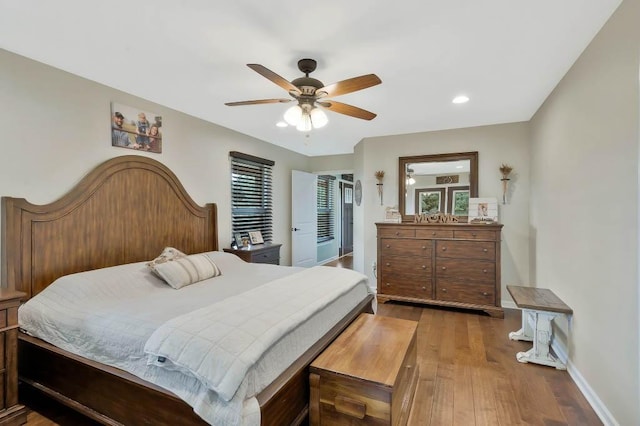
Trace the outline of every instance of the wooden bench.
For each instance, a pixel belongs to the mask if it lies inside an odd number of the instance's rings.
[[[573,315],[572,309],[568,306],[549,289],[515,286],[506,287],[517,306],[522,309],[522,328],[518,331],[509,333],[509,340],[533,341],[533,348],[525,352],[518,352],[516,357],[519,362],[525,363],[530,362],[554,367],[562,370],[566,369],[566,365],[557,359],[554,355],[550,353],[549,346],[553,333],[552,322],[556,317],[564,315]]]
[[[417,322],[394,318],[368,314],[361,314],[310,366],[310,425],[336,426],[349,425],[387,425],[402,426],[407,422],[419,374],[416,362],[416,338]]]

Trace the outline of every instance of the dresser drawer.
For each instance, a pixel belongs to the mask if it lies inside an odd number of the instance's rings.
[[[475,240],[473,239],[482,240],[487,240],[496,241],[496,232],[487,230],[454,230],[454,238],[461,239],[466,239]]]
[[[454,234],[454,230],[438,229],[431,229],[425,225],[425,227],[420,229],[416,229],[416,237],[419,238],[431,239],[442,238],[453,238]]]
[[[251,257],[251,263],[260,263],[279,264],[279,247],[273,249],[261,251],[262,252],[253,253]]]
[[[379,267],[382,272],[402,273],[419,275],[431,277],[432,268],[431,263],[431,257],[422,257],[418,258],[412,257],[386,256],[388,257],[382,257]]]
[[[380,241],[381,256],[385,256],[389,254],[408,256],[413,256],[432,257],[432,251],[433,241],[428,240],[404,239],[384,238]]]
[[[446,301],[485,305],[495,305],[495,290],[493,285],[489,284],[481,285],[479,284],[471,286],[471,285],[457,283],[444,280],[438,281],[436,288],[436,299]]]
[[[411,228],[391,227],[393,228],[383,228],[379,229],[378,234],[379,237],[408,238],[415,238],[415,229]]]
[[[496,250],[495,243],[486,241],[458,241],[440,240],[436,242],[436,257],[460,258],[486,260],[495,261]]]
[[[436,261],[435,273],[437,280],[448,279],[467,282],[493,284],[496,278],[495,267],[495,263],[488,261],[481,261],[465,260],[442,258],[438,258]]]
[[[378,293],[382,294],[402,296],[420,299],[433,299],[432,282],[430,277],[416,275],[388,272],[381,272],[380,281],[378,288]]]

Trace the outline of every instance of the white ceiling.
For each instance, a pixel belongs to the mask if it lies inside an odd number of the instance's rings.
[[[401,0],[397,1],[349,0],[300,1],[290,0],[158,0],[116,0],[95,2],[83,0],[0,0],[0,47],[4,49],[300,153],[312,156],[353,152],[353,148],[362,138],[529,120],[622,0]],[[326,84],[374,72],[383,84],[334,99],[379,114],[372,122],[328,111],[329,125],[305,135],[291,127],[282,129],[275,126],[291,103],[227,107],[224,102],[287,97],[286,91],[247,67],[247,63],[259,63],[290,81],[302,75],[297,68],[297,60],[307,57],[318,60],[317,70],[310,75]],[[450,100],[460,93],[472,98],[467,104],[453,105]]]

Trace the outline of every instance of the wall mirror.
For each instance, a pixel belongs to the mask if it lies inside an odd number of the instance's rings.
[[[455,215],[463,222],[467,222],[469,198],[478,196],[478,152],[467,152],[465,153],[455,153],[399,157],[399,209],[402,215],[403,222],[413,222],[415,214],[429,214],[439,212]]]

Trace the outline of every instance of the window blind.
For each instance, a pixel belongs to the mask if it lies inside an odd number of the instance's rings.
[[[272,161],[233,151],[230,153],[231,163],[231,185],[232,231],[234,235],[239,233],[246,237],[250,231],[260,231],[265,242],[272,242],[272,168],[275,163]]]
[[[335,238],[334,220],[335,214],[334,197],[335,177],[328,175],[320,175],[317,179],[317,242],[324,242]]]

